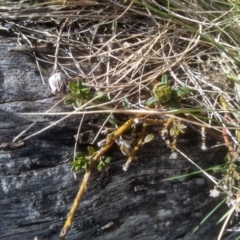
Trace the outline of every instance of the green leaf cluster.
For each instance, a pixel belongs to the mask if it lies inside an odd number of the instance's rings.
[[[171,128],[169,134],[170,132],[170,136],[174,136],[178,131],[181,133],[185,133],[185,131],[184,126],[178,123],[174,124]]]
[[[98,170],[100,171],[105,169],[106,165],[110,163],[111,159],[111,157],[102,156],[101,158],[100,156],[100,160],[97,166]]]
[[[89,169],[90,163],[92,159],[96,153],[95,149],[91,146],[89,146],[88,149],[88,154],[86,154],[82,152],[76,152],[75,156],[75,160],[72,163],[72,171],[75,172],[79,170],[81,170],[88,171]],[[101,156],[97,165],[97,169],[100,171],[104,169],[108,163],[110,163],[111,158],[109,157]]]
[[[83,83],[82,79],[80,77],[76,82],[70,81],[69,80],[68,87],[68,88],[70,92],[64,102],[65,105],[74,104],[72,103],[76,104],[77,107],[81,107],[84,103],[92,98],[96,98],[96,102],[101,102],[99,103],[108,102],[109,100],[108,96],[104,93],[100,91],[97,91],[94,95],[90,93],[90,88],[86,87]]]
[[[82,81],[83,80],[79,78],[76,83],[71,81],[68,83],[68,87],[70,91],[70,92],[67,96],[67,97],[64,102],[64,104],[68,105],[74,103],[75,103],[77,107],[81,107],[84,103],[86,101],[89,99],[90,89],[83,85]]]
[[[89,167],[90,163],[92,157],[85,154],[86,153],[80,152],[76,152],[75,156],[75,160],[71,163],[72,167],[72,171],[75,172],[79,170],[82,170],[87,171]]]
[[[181,107],[180,101],[182,97],[186,96],[191,92],[189,88],[185,87],[180,87],[172,88],[169,84],[168,78],[166,74],[163,74],[163,75],[160,82],[156,84],[155,85],[151,93],[152,96],[145,102],[145,105],[149,106],[153,105],[157,106],[161,105],[165,105],[171,109],[180,109]]]

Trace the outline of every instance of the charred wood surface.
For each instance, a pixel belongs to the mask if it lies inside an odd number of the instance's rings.
[[[43,133],[21,143],[12,144],[13,138],[31,124],[37,118],[32,116],[18,114],[22,112],[44,112],[60,99],[51,94],[43,83],[34,64],[34,58],[27,54],[6,50],[17,45],[15,38],[0,36],[0,50],[1,54],[0,65],[0,213],[0,238],[4,240],[26,239],[33,239],[35,235],[40,240],[46,239],[51,240],[58,239],[59,234],[79,187],[81,180],[82,174],[77,174],[77,180],[71,171],[71,163],[74,144],[74,139],[79,123],[79,117],[72,117]],[[209,198],[209,191],[213,185],[202,174],[173,181],[161,181],[165,178],[197,170],[187,160],[178,155],[177,159],[170,159],[171,152],[164,144],[159,135],[155,136],[155,140],[143,148],[127,172],[122,171],[122,166],[126,159],[116,148],[107,153],[112,156],[112,161],[106,170],[101,172],[95,171],[92,175],[82,202],[75,217],[73,225],[67,237],[68,240],[79,239],[153,239],[162,240],[185,239],[212,239],[217,233],[214,218],[206,223],[193,237],[188,234],[194,228],[219,200]],[[204,152],[200,150],[200,134],[193,132],[181,138],[185,141],[180,144],[180,149],[204,168],[223,161],[225,151],[213,150]],[[49,116],[40,121],[27,134],[35,132],[50,124],[58,118]],[[83,130],[89,130],[88,121],[97,121],[102,116],[92,116],[84,121]],[[71,110],[61,105],[53,111],[62,111]]]

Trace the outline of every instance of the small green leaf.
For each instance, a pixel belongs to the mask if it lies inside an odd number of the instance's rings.
[[[96,92],[94,95],[94,97],[98,97],[98,101],[99,100],[102,102],[108,102],[109,101],[108,96],[104,93],[100,91]]]
[[[78,159],[85,156],[86,155],[82,152],[76,152],[75,157],[75,159]]]
[[[115,29],[116,22],[114,20],[111,25],[111,31],[113,32]]]
[[[181,107],[181,105],[179,101],[174,99],[171,99],[171,100],[166,103],[166,104],[170,109],[171,110],[180,109]]]
[[[189,88],[185,87],[179,87],[175,89],[177,93],[177,94],[179,97],[183,97],[189,94],[191,91]]]
[[[82,105],[82,99],[76,99],[76,102],[75,100],[77,107],[81,107]]]
[[[74,101],[70,99],[65,99],[64,103],[65,105],[69,105],[73,103]]]
[[[74,96],[80,97],[81,95],[81,89],[77,89],[73,92],[71,93],[75,95]]]
[[[109,157],[102,156],[100,159],[99,163],[98,163],[97,167],[99,171],[103,170],[110,161],[112,159]]]
[[[104,161],[106,163],[110,163],[111,159],[111,157],[106,157]]]
[[[161,80],[162,83],[168,85],[169,84],[168,77],[166,74],[163,74]]]
[[[116,123],[114,115],[111,114],[108,120],[109,123],[113,125],[117,124]]]
[[[145,101],[144,105],[149,106],[150,106],[156,102],[157,98],[153,96],[151,97]]]
[[[145,136],[144,140],[144,144],[145,143],[151,142],[154,138],[154,135],[152,134],[147,134],[149,135]]]
[[[73,93],[77,88],[76,83],[71,81],[68,83],[69,90],[70,89]]]
[[[175,126],[173,126],[170,130],[169,134],[171,135],[169,136],[174,136],[175,135],[177,131],[177,127]]]
[[[129,98],[123,98],[122,103],[124,109],[131,109],[132,105],[128,99]]]
[[[85,95],[88,95],[90,91],[90,89],[88,88],[83,88],[80,90],[80,94],[81,93]]]
[[[179,124],[176,124],[177,129],[182,133],[185,133],[185,128],[184,130],[183,125]]]
[[[81,78],[78,78],[77,83],[77,88],[80,89],[83,87],[82,80]]]
[[[171,99],[176,100],[178,101],[179,97],[176,90],[177,89],[173,89],[172,91],[172,95]]]
[[[97,167],[99,171],[103,170],[105,166],[105,165],[103,161],[101,161],[99,162]]]
[[[90,156],[92,156],[96,153],[95,149],[91,146],[88,146],[88,151]]]
[[[77,172],[80,168],[80,166],[72,166],[72,168],[71,168],[73,172]]]
[[[88,162],[85,162],[82,167],[82,169],[87,170],[89,165]]]
[[[72,171],[79,171],[77,170],[81,169],[81,161],[74,161],[71,163],[72,167]]]
[[[75,92],[70,92],[72,93],[69,93],[67,97],[69,98],[67,99],[75,99],[76,97],[76,96]]]

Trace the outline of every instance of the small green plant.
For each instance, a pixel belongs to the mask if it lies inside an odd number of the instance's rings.
[[[88,151],[89,153],[87,156],[85,153],[81,152],[76,152],[75,156],[75,160],[72,163],[72,171],[77,172],[75,171],[82,170],[87,171],[89,167],[90,162],[92,157],[91,152],[91,148],[93,147],[88,147]]]
[[[98,103],[109,102],[109,99],[107,95],[101,91],[98,91],[93,94],[90,90],[92,90],[91,89],[85,86],[81,78],[78,78],[76,82],[70,81],[69,80],[68,86],[69,92],[64,102],[64,104],[68,105],[70,104],[74,104],[77,106],[75,107],[80,107],[85,103],[90,100],[94,98],[96,100],[93,102]]]
[[[150,134],[146,135],[144,139],[143,144],[148,143],[154,140],[154,135],[153,134]]]
[[[174,123],[172,127],[171,127],[169,132],[170,136],[174,136],[174,135],[178,133],[176,132],[183,133],[181,134],[185,133],[185,128],[187,128],[183,125],[179,123],[175,122]]]
[[[68,105],[71,104],[75,103],[77,107],[81,107],[88,99],[89,101],[90,95],[90,89],[83,85],[82,80],[83,79],[78,78],[76,82],[69,81],[68,86],[70,92],[67,96],[66,101],[65,99],[64,104]]]
[[[72,163],[72,171],[75,172],[79,170],[88,171],[90,163],[92,159],[96,153],[96,151],[92,146],[88,146],[88,154],[86,154],[82,152],[76,152],[75,156],[75,160]],[[104,169],[108,163],[110,163],[111,157],[101,156],[97,165],[97,169],[100,171]]]
[[[99,162],[97,166],[97,169],[100,171],[104,170],[107,164],[109,164],[111,160],[111,157],[101,156],[99,160]]]
[[[151,93],[152,97],[151,97],[147,100],[145,104],[149,106],[153,104],[156,106],[163,105],[165,105],[171,109],[177,109],[181,108],[181,106],[180,102],[181,98],[189,94],[190,93],[190,89],[186,87],[180,87],[172,88],[169,84],[168,78],[166,74],[163,74],[163,75],[160,82],[156,84],[155,85]]]

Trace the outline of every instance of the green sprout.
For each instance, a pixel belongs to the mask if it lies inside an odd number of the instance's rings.
[[[190,93],[190,89],[186,87],[180,87],[172,88],[169,84],[168,78],[166,74],[163,74],[161,81],[155,85],[151,93],[152,97],[151,97],[144,103],[148,106],[150,106],[153,104],[156,106],[162,105],[166,105],[167,106],[171,109],[177,109],[181,108],[181,106],[180,102],[181,98],[189,94]]]
[[[73,161],[71,165],[72,165],[72,171],[75,172],[79,170],[82,170],[87,171],[87,169],[88,169],[91,158],[87,158],[89,157],[87,156],[82,152],[77,152],[75,156],[75,160]]]
[[[92,146],[88,146],[88,154],[86,154],[82,152],[76,152],[75,157],[75,159],[72,163],[72,171],[75,172],[79,170],[88,171],[90,163],[93,157],[96,153],[96,151]],[[104,169],[108,163],[110,163],[111,158],[109,157],[101,156],[97,165],[97,169],[100,171]]]
[[[100,156],[100,160],[97,166],[98,170],[101,171],[105,169],[106,165],[110,163],[111,159],[111,157],[102,156],[101,158]]]
[[[84,103],[85,102],[89,99],[90,89],[83,85],[82,81],[83,80],[79,78],[76,83],[71,81],[68,83],[68,87],[70,91],[70,92],[67,96],[66,101],[65,99],[64,104],[68,105],[74,103],[75,103],[77,107],[81,107]]]
[[[169,131],[170,135],[171,136],[175,136],[173,135],[177,134],[177,132],[184,134],[185,132],[185,126],[178,123],[174,123],[174,124],[170,129],[170,133]]]

